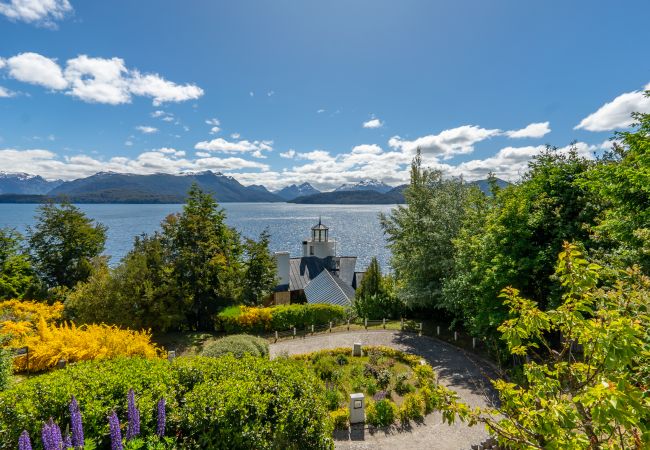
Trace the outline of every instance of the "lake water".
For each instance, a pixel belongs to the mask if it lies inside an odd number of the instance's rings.
[[[358,256],[357,270],[365,270],[372,257],[376,256],[384,270],[388,269],[390,254],[378,218],[379,213],[389,213],[394,206],[388,205],[304,205],[284,203],[225,203],[221,205],[227,213],[227,223],[237,229],[245,237],[256,238],[266,227],[271,232],[271,251],[289,251],[292,256],[302,256],[301,241],[310,236],[310,229],[322,216],[322,222],[330,228],[330,237],[338,241],[338,256]],[[170,213],[179,212],[183,206],[178,204],[85,204],[77,206],[91,218],[108,226],[108,233],[105,254],[111,257],[111,264],[115,264],[131,249],[134,236],[144,233],[151,233],[159,229],[160,222]],[[11,227],[24,234],[27,227],[34,224],[34,217],[38,204],[0,204],[0,227]]]

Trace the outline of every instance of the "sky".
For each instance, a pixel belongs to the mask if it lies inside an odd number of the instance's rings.
[[[650,4],[647,0],[612,1],[428,0],[301,0],[165,1],[0,0],[0,171],[37,174],[49,179],[76,179],[102,171],[133,173],[176,173],[209,170],[230,174],[244,184],[262,184],[272,189],[306,181],[323,190],[365,179],[378,179],[394,186],[408,181],[409,164],[419,146],[426,165],[469,180],[485,178],[489,172],[512,182],[524,175],[528,161],[550,144],[565,152],[573,142],[579,153],[591,158],[610,146],[613,132],[631,126],[631,111],[650,112],[650,100],[643,95],[650,86],[649,26]]]

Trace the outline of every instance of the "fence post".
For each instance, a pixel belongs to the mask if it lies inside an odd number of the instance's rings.
[[[296,327],[293,327],[293,337],[295,340],[296,334]]]
[[[350,320],[348,317],[347,322],[347,329],[349,332],[350,328]]]
[[[404,329],[404,321],[403,316],[400,320],[400,330],[403,331]]]
[[[275,329],[275,342],[277,342],[279,338],[278,333],[277,329],[276,331]]]
[[[313,336],[314,332],[314,324],[311,324],[311,333]]]
[[[437,336],[440,336],[440,327],[438,324],[437,329]]]
[[[329,331],[331,334],[332,330],[332,321],[330,321],[329,324]]]
[[[472,346],[474,350],[476,347],[476,339],[474,336],[472,339]]]
[[[367,331],[368,324],[368,320],[366,317],[364,320],[364,326]]]
[[[419,325],[419,330],[418,335],[421,336],[422,336],[423,327],[423,323],[421,321]]]
[[[454,331],[454,341],[457,341],[457,337],[458,337],[457,331]]]

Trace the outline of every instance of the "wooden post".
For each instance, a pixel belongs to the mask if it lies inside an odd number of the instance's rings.
[[[386,329],[386,320],[384,317],[383,322],[383,329]]]
[[[419,331],[418,335],[421,336],[422,336],[423,327],[423,323],[421,322],[420,321],[419,327]]]
[[[403,331],[404,329],[404,321],[403,316],[400,320],[400,330]]]
[[[314,324],[311,324],[311,333],[313,336],[314,332]]]
[[[437,329],[437,336],[440,336],[440,327],[438,324]]]
[[[293,327],[293,337],[295,340],[296,334],[296,327]]]
[[[474,350],[476,347],[476,339],[474,336],[472,339],[472,344]]]
[[[279,338],[278,336],[278,332],[276,329],[275,334],[275,342],[277,342]]]
[[[347,329],[349,332],[350,328],[350,320],[348,317],[347,322]]]
[[[329,331],[331,334],[332,330],[332,321],[330,321],[329,324]]]
[[[456,330],[455,332],[454,330],[454,341],[457,341],[457,336],[458,338],[457,334]]]
[[[366,317],[364,320],[364,326],[367,331],[368,324],[368,320]]]

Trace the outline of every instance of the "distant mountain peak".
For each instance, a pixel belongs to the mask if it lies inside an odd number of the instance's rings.
[[[385,193],[389,191],[394,188],[392,186],[388,185],[381,181],[376,179],[363,179],[355,183],[346,183],[340,186],[333,191],[335,192],[348,191],[369,190],[373,190],[381,193]]]
[[[320,193],[320,191],[315,188],[308,182],[304,182],[299,185],[293,184],[286,187],[276,192],[276,194],[285,200],[290,201],[296,198],[301,197],[312,195]]]

